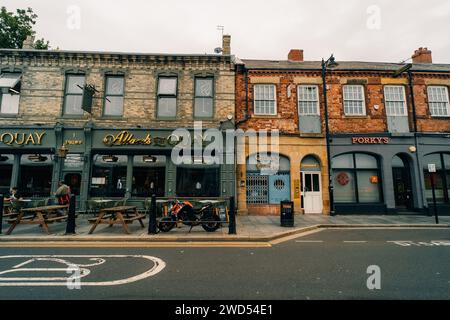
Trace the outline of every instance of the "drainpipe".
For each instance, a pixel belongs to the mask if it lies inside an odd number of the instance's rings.
[[[327,161],[329,180],[328,184],[329,186],[329,191],[330,211],[330,215],[335,215],[334,204],[334,193],[332,182],[331,156],[330,137],[329,123],[328,108],[327,90],[326,77],[326,63],[322,58],[322,77],[323,83],[324,105],[325,120],[326,138],[327,157]]]
[[[424,188],[423,183],[421,176],[422,169],[420,163],[418,138],[417,135],[418,131],[417,122],[416,103],[415,105],[414,91],[413,74],[411,70],[408,70],[407,72],[409,87],[411,98],[411,103],[413,114],[413,121],[414,139],[416,151],[416,156],[418,172],[419,185],[420,189],[421,198],[424,209],[428,209],[428,204],[427,204],[423,195]]]

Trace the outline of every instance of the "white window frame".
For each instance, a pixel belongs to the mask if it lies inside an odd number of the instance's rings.
[[[365,89],[364,85],[344,85],[343,88],[343,102],[344,114],[347,116],[366,116],[367,114],[366,108],[365,93]],[[347,113],[346,110],[346,101],[362,101],[362,113]],[[362,100],[349,99],[345,99],[346,94],[345,90],[350,87],[357,88],[361,89]]]
[[[406,100],[406,93],[405,88],[404,86],[394,85],[387,85],[385,86],[384,87],[384,96],[386,115],[389,116],[408,116]],[[403,95],[403,100],[388,99],[389,93],[388,94],[386,90],[390,88],[400,88]],[[388,109],[388,104],[391,103],[399,103],[401,102],[403,104],[402,113],[397,113],[394,106],[394,112],[390,112],[392,108],[393,107],[389,108]]]
[[[448,87],[446,86],[433,85],[427,87],[428,106],[430,113],[431,117],[450,117],[450,111],[449,96]],[[446,110],[447,114],[445,115],[436,114],[432,111],[434,111],[437,109],[431,107],[433,103],[442,103],[446,104]],[[437,89],[435,88],[444,89],[444,97],[445,99],[441,101],[431,100],[432,96],[434,98],[432,93],[432,89]]]
[[[22,81],[22,74],[19,72],[15,72],[11,73],[18,76],[16,80],[11,80],[9,86],[0,87],[0,115],[7,116],[15,116],[19,114],[20,100],[21,92],[17,93],[11,90],[20,82]],[[11,104],[13,104],[14,112],[4,112],[4,106],[6,100]],[[8,73],[1,73],[0,77],[7,74]]]
[[[253,89],[254,97],[254,114],[257,115],[277,115],[277,88],[275,84],[255,84]],[[257,112],[257,110],[256,105],[257,101],[271,101],[269,100],[257,100],[256,97],[256,89],[260,87],[273,87],[274,91],[274,112],[272,113],[261,113]]]
[[[297,90],[297,102],[299,116],[300,115],[306,116],[311,115],[320,115],[320,110],[319,91],[319,87],[316,85],[298,85]],[[301,96],[300,91],[303,88],[315,88],[316,95],[314,100],[307,99],[305,100],[301,100]],[[315,102],[316,104],[316,112],[313,113],[309,112],[302,112],[302,108],[300,106],[301,101],[302,102]]]

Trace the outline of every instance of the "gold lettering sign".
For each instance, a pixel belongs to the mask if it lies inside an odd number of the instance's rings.
[[[300,199],[300,181],[299,179],[295,179],[294,182],[294,199]]]
[[[355,144],[389,144],[390,140],[388,137],[353,137],[352,139],[352,143]]]
[[[66,140],[64,144],[67,145],[82,145],[83,143],[83,141],[81,140]]]
[[[46,133],[45,132],[39,133],[36,132],[32,133],[17,133],[7,132],[0,135],[0,142],[4,144],[12,147],[17,146],[19,147],[33,145],[42,145],[42,140]]]
[[[110,134],[105,136],[103,140],[103,143],[108,146],[114,146],[137,145],[151,145],[152,141],[151,135],[147,133],[147,136],[143,138],[137,138],[131,133],[127,131],[122,131],[116,135]]]

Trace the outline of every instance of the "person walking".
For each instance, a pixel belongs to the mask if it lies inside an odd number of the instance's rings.
[[[58,189],[56,190],[55,195],[57,199],[57,203],[60,205],[68,205],[70,201],[70,195],[71,191],[69,186],[64,183],[66,182],[62,181],[59,181],[58,185]]]

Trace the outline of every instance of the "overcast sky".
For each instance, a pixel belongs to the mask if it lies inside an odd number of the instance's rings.
[[[323,57],[327,58],[333,52],[338,60],[356,60],[397,62],[407,59],[420,46],[427,47],[433,51],[433,60],[437,63],[450,63],[450,0],[259,0],[159,0],[128,0],[124,1],[102,0],[2,0],[1,4],[11,11],[19,8],[32,7],[39,17],[36,29],[39,37],[43,37],[50,41],[52,47],[69,50],[115,51],[161,53],[213,53],[214,48],[221,45],[221,32],[216,29],[217,25],[225,25],[225,32],[232,35],[232,53],[242,58],[284,60],[290,48],[305,49],[305,60],[318,60]]]

